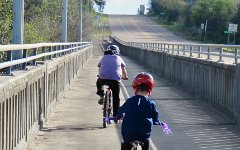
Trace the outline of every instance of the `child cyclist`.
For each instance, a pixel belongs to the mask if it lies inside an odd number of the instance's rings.
[[[127,72],[125,68],[126,66],[125,62],[122,59],[119,55],[118,55],[120,51],[118,46],[114,45],[109,45],[105,51],[104,50],[104,55],[98,64],[99,70],[99,78],[98,78],[96,83],[97,89],[97,93],[100,97],[100,99],[98,102],[101,106],[103,103],[103,98],[104,94],[103,85],[107,85],[111,88],[113,95],[113,115],[115,118],[118,108],[119,110],[120,102],[119,96],[120,90],[120,83],[121,79],[128,79]]]
[[[159,119],[158,118],[158,112],[155,103],[147,96],[150,96],[152,91],[154,87],[154,80],[151,74],[142,72],[142,73],[137,74],[133,81],[132,86],[134,90],[135,94],[136,95],[132,97],[127,99],[125,103],[120,107],[117,116],[119,118],[123,118],[121,133],[123,138],[123,142],[121,146],[121,150],[131,150],[131,142],[136,141],[136,140],[145,144],[142,145],[142,150],[148,150],[150,149],[149,142],[150,134],[151,136],[152,125],[159,125],[160,123]]]

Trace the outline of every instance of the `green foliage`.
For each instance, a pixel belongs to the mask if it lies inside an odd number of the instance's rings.
[[[61,32],[62,10],[62,0],[25,0],[24,25],[24,43],[50,42],[60,42]],[[10,44],[12,37],[13,15],[13,0],[1,0],[0,3],[0,44]],[[79,0],[68,0],[68,41],[73,42],[77,41],[78,34],[79,12]],[[83,0],[83,38],[90,40],[91,31],[90,28],[92,26],[91,17],[91,12],[89,16],[87,16],[86,11],[87,9],[86,4],[86,0]],[[105,5],[105,1],[100,0],[99,2]],[[90,2],[90,11],[92,11],[92,6]]]
[[[12,1],[3,1],[1,0],[0,3],[0,44],[6,44],[10,43],[12,32],[12,20],[13,16],[12,7]]]
[[[207,33],[207,37],[211,39],[213,39],[218,42],[223,42],[223,31],[227,29],[230,21],[236,13],[237,8],[236,5],[236,0],[199,0],[196,5],[196,6],[193,7],[192,14],[192,18],[195,26],[201,26],[199,25],[207,20],[208,20]]]
[[[240,0],[176,0],[151,0],[151,6],[150,13],[159,15],[160,13],[164,13],[164,16],[162,15],[159,16],[161,20],[164,19],[163,22],[168,22],[165,24],[173,24],[170,22],[177,22],[180,26],[184,25],[185,29],[182,29],[182,31],[190,32],[194,33],[192,35],[196,36],[197,33],[198,35],[201,23],[205,23],[207,19],[208,23],[207,28],[206,39],[210,41],[214,41],[218,43],[222,43],[226,42],[226,38],[223,31],[228,29],[229,22],[230,23],[240,24]],[[236,39],[240,41],[238,37],[240,33],[238,32],[236,35]]]

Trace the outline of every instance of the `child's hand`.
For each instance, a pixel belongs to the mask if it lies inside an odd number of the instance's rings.
[[[168,123],[161,123],[161,125],[163,128],[163,132],[167,135],[171,134],[172,133],[171,130],[171,128],[170,130],[167,124]]]

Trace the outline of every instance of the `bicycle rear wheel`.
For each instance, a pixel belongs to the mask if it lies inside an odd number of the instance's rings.
[[[105,119],[109,117],[109,110],[108,112],[109,108],[109,103],[110,95],[111,95],[109,90],[107,90],[105,94],[103,106],[103,128],[106,128],[108,123],[108,120]]]

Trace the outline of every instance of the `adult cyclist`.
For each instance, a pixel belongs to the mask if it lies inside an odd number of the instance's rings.
[[[126,68],[125,69],[126,65],[122,58],[119,55],[120,51],[118,46],[116,45],[109,45],[105,51],[104,49],[104,55],[99,62],[97,66],[99,67],[99,78],[98,78],[96,83],[97,89],[97,93],[100,97],[99,101],[97,102],[101,105],[103,104],[103,100],[104,92],[103,85],[107,85],[111,88],[113,95],[113,117],[115,117],[119,108],[120,104],[120,100],[119,96],[120,90],[120,83],[121,79],[128,79]]]

